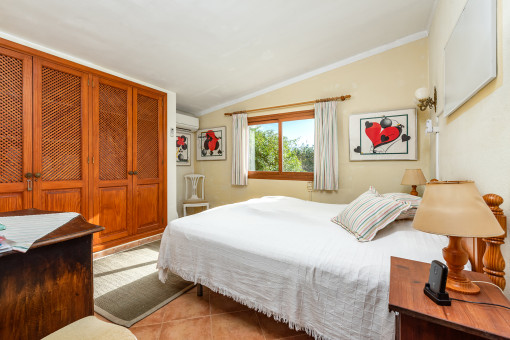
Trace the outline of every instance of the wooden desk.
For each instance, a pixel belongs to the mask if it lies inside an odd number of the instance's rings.
[[[25,254],[13,251],[0,254],[0,339],[39,339],[77,320],[93,314],[92,234],[104,229],[86,222],[82,216],[78,216],[66,224],[35,242]],[[45,214],[52,213],[35,209],[23,210],[0,214],[0,216],[11,216]]]
[[[429,299],[423,292],[424,285],[428,280],[430,264],[392,257],[391,264],[389,306],[390,311],[398,312],[396,318],[396,339],[460,339],[464,340],[477,339],[510,339],[510,310],[494,306],[487,306],[455,301],[452,301],[452,306],[439,306]],[[495,303],[510,307],[510,303],[497,287],[488,284],[478,283],[481,290],[479,295],[465,295],[454,292],[448,291],[450,297],[466,300]],[[491,281],[486,275],[475,272],[466,272],[466,276],[473,281]]]

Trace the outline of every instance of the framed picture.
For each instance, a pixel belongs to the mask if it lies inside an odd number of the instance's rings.
[[[176,164],[180,166],[190,166],[191,150],[191,134],[187,132],[179,131],[178,129],[176,136]]]
[[[392,111],[368,113],[352,115],[349,118],[350,161],[377,160],[417,160],[417,114],[415,109],[404,109]]]
[[[226,127],[218,127],[216,128],[202,129],[197,131],[197,160],[226,160]]]

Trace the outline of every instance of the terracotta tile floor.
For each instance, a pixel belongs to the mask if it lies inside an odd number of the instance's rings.
[[[181,296],[147,317],[132,326],[130,330],[136,335],[139,340],[171,340],[175,339],[182,340],[232,339],[253,340],[259,339],[264,340],[282,339],[291,340],[304,340],[313,339],[304,332],[299,332],[292,330],[286,325],[242,305],[229,298],[211,291],[204,287],[204,293],[202,297],[196,297],[196,288]],[[97,314],[98,318],[108,321]]]

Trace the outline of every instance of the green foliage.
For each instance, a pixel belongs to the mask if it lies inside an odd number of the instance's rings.
[[[278,132],[271,130],[261,130],[260,126],[250,127],[250,144],[254,143],[255,161],[255,168],[250,170],[263,171],[278,171]],[[299,139],[290,139],[284,136],[283,139],[283,172],[313,172],[313,168],[314,150],[313,146],[303,144],[298,145]],[[249,148],[253,148],[252,144]]]
[[[255,168],[252,170],[261,171],[278,171],[278,135],[275,131],[269,130],[261,130],[259,125],[256,127],[250,129],[250,139],[251,143],[254,139],[255,151]]]

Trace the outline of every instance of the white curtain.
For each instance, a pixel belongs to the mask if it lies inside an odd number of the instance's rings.
[[[338,190],[338,153],[337,130],[337,120],[336,113],[337,101],[329,101],[327,102],[320,102],[315,104],[315,121],[314,144],[314,190]]]
[[[241,114],[232,114],[233,122],[233,146],[232,169],[232,185],[248,185],[249,151],[249,130],[246,112]]]

